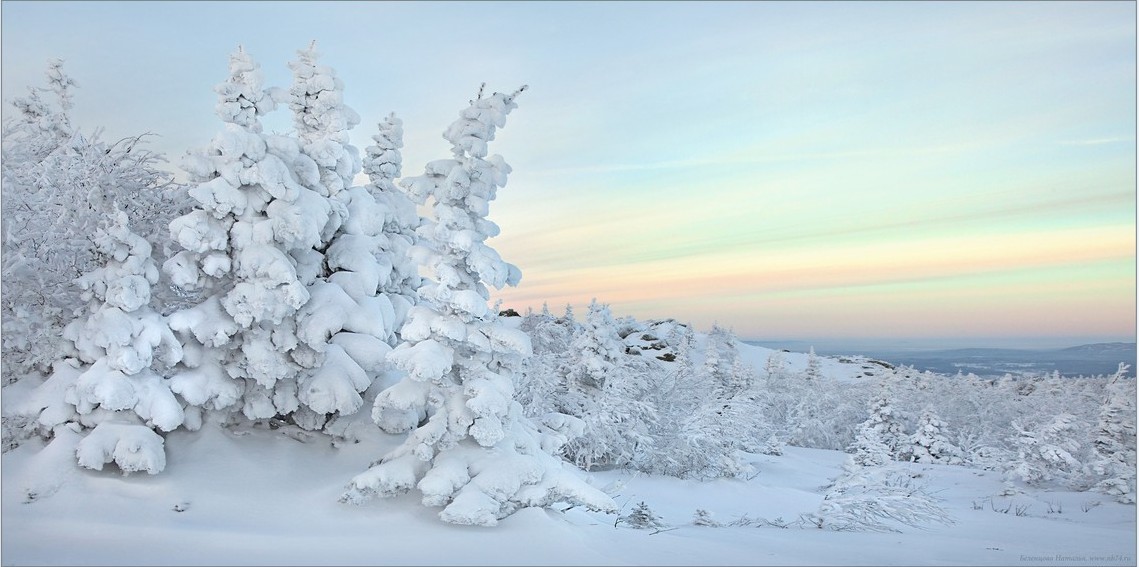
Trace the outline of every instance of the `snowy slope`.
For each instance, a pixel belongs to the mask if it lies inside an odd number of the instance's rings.
[[[615,522],[616,516],[580,510],[522,510],[492,529],[446,525],[412,496],[374,501],[358,507],[336,501],[351,477],[401,440],[364,426],[359,442],[336,448],[325,438],[287,427],[226,429],[208,422],[200,432],[174,431],[167,436],[168,467],[161,475],[121,475],[111,468],[98,472],[76,468],[72,453],[77,438],[62,436],[41,452],[42,443],[32,440],[2,456],[2,558],[3,565],[63,564],[72,565],[704,565],[960,565],[1126,565],[1135,563],[1136,508],[1093,493],[1029,491],[1007,498],[998,473],[944,465],[900,465],[926,483],[956,523],[904,529],[901,533],[836,532],[816,529],[798,519],[817,510],[830,480],[840,474],[844,453],[788,447],[782,456],[753,455],[756,476],[703,482],[612,471],[581,474],[611,494],[626,513],[642,500],[669,526],[662,531],[638,530]],[[855,378],[861,366],[824,358],[824,373]],[[723,527],[692,526],[696,509],[708,511]],[[761,368],[770,350],[744,346],[744,356]],[[791,368],[805,363],[805,353],[783,353]],[[25,394],[16,386],[3,391],[6,406]]]

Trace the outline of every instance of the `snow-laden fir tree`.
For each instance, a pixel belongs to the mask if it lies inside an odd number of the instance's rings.
[[[816,354],[813,346],[810,348],[808,353],[807,364],[804,374],[805,379],[813,381],[819,380],[822,376],[819,358]]]
[[[205,150],[188,154],[182,164],[194,185],[189,192],[196,202],[194,210],[170,223],[171,234],[184,250],[165,262],[164,269],[177,287],[200,293],[204,301],[170,316],[171,327],[180,334],[186,351],[181,370],[172,377],[172,388],[192,408],[239,411],[250,420],[291,414],[300,408],[297,378],[302,366],[291,356],[298,346],[297,313],[311,299],[308,287],[319,275],[324,257],[315,249],[323,246],[333,210],[330,200],[311,188],[319,168],[294,138],[263,134],[260,118],[277,104],[264,88],[259,67],[241,47],[230,57],[229,78],[215,89],[219,96],[216,112],[226,125]]]
[[[854,440],[846,451],[851,454],[850,462],[857,466],[880,467],[893,460],[891,454],[889,446],[882,440],[882,432],[879,426],[881,422],[872,415],[859,428]]]
[[[60,331],[85,308],[74,280],[100,266],[99,252],[90,237],[117,209],[127,212],[135,232],[160,247],[169,240],[158,236],[168,222],[185,207],[184,198],[175,197],[170,175],[156,169],[160,157],[144,149],[141,136],[126,138],[112,144],[102,141],[98,130],[85,136],[73,125],[70,114],[75,83],[63,70],[61,60],[49,63],[47,87],[31,88],[28,95],[11,101],[17,112],[4,115],[1,167],[3,176],[1,204],[3,243],[0,265],[4,275],[2,282],[2,366],[6,382],[30,374],[46,374],[66,344]],[[154,287],[156,298],[169,302],[174,298],[164,285]]]
[[[678,374],[694,375],[693,360],[695,353],[695,334],[693,328],[686,324],[677,324],[670,331],[665,341],[670,345],[674,354],[673,367]]]
[[[588,470],[596,466],[629,466],[651,455],[653,443],[649,431],[656,418],[653,406],[645,400],[649,385],[644,359],[627,355],[615,321],[608,306],[592,300],[583,323],[576,327],[570,346],[570,356],[564,371],[565,382],[556,395],[558,412],[580,418],[585,424],[584,434],[567,442],[564,455],[572,462]]]
[[[763,454],[775,456],[782,456],[784,448],[786,444],[773,433],[768,438],[759,452]]]
[[[154,429],[167,433],[183,424],[185,417],[182,406],[170,388],[169,382],[154,369],[165,371],[182,359],[182,348],[160,314],[151,308],[151,286],[158,282],[159,271],[151,258],[151,245],[130,230],[126,214],[118,210],[92,238],[104,262],[103,266],[84,275],[78,283],[89,306],[87,316],[72,322],[64,329],[64,337],[74,344],[74,354],[82,364],[75,371],[63,364],[39,389],[42,409],[37,416],[38,426],[50,430],[72,423],[90,432],[77,444],[76,455],[81,466],[101,471],[105,463],[113,462],[125,473],[142,470],[154,475],[165,468],[164,440]],[[62,400],[51,394],[63,390]]]
[[[722,527],[721,523],[713,519],[712,514],[704,509],[697,509],[694,513],[692,521],[692,524],[696,526],[709,527]]]
[[[369,187],[351,186],[351,180],[362,169],[357,149],[349,143],[348,131],[360,121],[358,115],[343,102],[343,84],[332,68],[318,64],[314,45],[298,52],[298,59],[289,64],[295,76],[289,94],[302,152],[315,164],[317,174],[304,177],[301,182],[320,195],[327,196],[331,211],[320,240],[329,242],[315,280],[306,287],[310,298],[296,313],[298,344],[290,356],[301,367],[297,385],[298,409],[292,414],[293,421],[305,429],[317,429],[339,416],[353,415],[365,403],[361,394],[386,370],[385,357],[395,342],[395,329],[409,309],[415,290],[398,285],[407,281],[405,274],[395,274],[395,266],[404,264],[409,244],[402,234],[388,235],[386,229],[408,223],[407,209],[414,207],[404,196],[402,204],[388,187],[399,170],[384,166],[400,164],[398,124],[380,124],[390,150],[381,156],[369,155],[369,160],[382,159],[384,163],[371,165]],[[306,249],[305,256],[319,258],[320,252]],[[375,198],[378,193],[385,199],[382,203]]]
[[[629,526],[636,529],[658,529],[666,526],[661,517],[657,516],[646,503],[642,501],[636,505],[632,511],[627,515],[620,518],[620,520]]]
[[[941,420],[931,405],[927,406],[920,415],[915,433],[910,438],[910,445],[907,452],[913,462],[922,463],[951,464],[955,465],[963,462],[961,450],[951,442],[946,434],[947,424]]]
[[[401,176],[402,158],[400,151],[403,145],[403,134],[402,121],[393,113],[378,124],[378,133],[371,137],[375,144],[366,148],[366,155],[363,161],[363,169],[370,181],[366,187],[376,201],[384,210],[383,235],[384,261],[392,263],[390,274],[381,285],[381,291],[391,299],[397,315],[396,336],[408,309],[418,301],[418,289],[422,283],[417,266],[410,253],[411,247],[417,242],[416,230],[421,222],[415,203],[394,183]]]
[[[872,429],[876,432],[878,440],[886,447],[888,457],[892,460],[907,460],[907,454],[909,447],[909,435],[905,434],[895,407],[895,400],[891,388],[887,387],[881,389],[878,395],[872,400],[867,420],[860,426],[861,430]]]
[[[543,304],[541,311],[537,313],[527,312],[523,317],[519,328],[530,337],[533,355],[527,358],[516,389],[516,399],[522,404],[527,417],[538,418],[555,411],[554,395],[557,389],[564,381],[562,371],[568,367],[569,346],[574,330],[562,320],[551,315],[547,304]]]
[[[612,499],[584,483],[541,446],[538,432],[513,399],[514,375],[531,349],[527,335],[500,322],[490,306],[488,285],[497,288],[519,282],[520,270],[502,260],[484,241],[499,232],[497,225],[486,219],[491,201],[510,170],[500,156],[487,157],[487,145],[515,106],[515,95],[497,93],[485,98],[480,94],[443,135],[452,145],[453,158],[428,162],[424,175],[403,180],[402,184],[420,205],[431,199],[432,218],[419,229],[425,241],[412,252],[431,275],[420,289],[421,303],[412,308],[401,331],[404,342],[387,356],[394,365],[407,372],[406,377],[377,396],[373,415],[380,427],[389,432],[409,432],[405,442],[352,480],[341,500],[358,504],[374,496],[391,496],[418,488],[425,506],[442,506],[441,520],[459,524],[493,525],[523,506],[545,507],[562,500],[602,510],[615,510]]]
[[[1136,503],[1136,433],[1135,380],[1126,378],[1127,365],[1121,363],[1117,372],[1110,377],[1105,388],[1105,397],[1094,429],[1092,443],[1096,457],[1091,469],[1101,478],[1094,488],[1098,491],[1111,496],[1124,503]]]

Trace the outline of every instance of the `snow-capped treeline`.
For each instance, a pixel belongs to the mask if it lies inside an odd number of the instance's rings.
[[[621,467],[691,479],[754,475],[746,454],[779,454],[783,445],[846,450],[853,454],[834,496],[840,502],[854,485],[877,487],[875,498],[907,484],[888,474],[890,461],[917,461],[1004,470],[1010,481],[1098,490],[1133,503],[1135,487],[1135,384],[1121,373],[1108,377],[947,377],[897,367],[872,379],[837,379],[811,352],[802,368],[793,368],[779,351],[757,362],[726,328],[699,333],[686,324],[615,319],[606,305],[593,302],[579,321],[571,310],[504,317],[490,302],[490,289],[517,284],[522,273],[486,244],[500,229],[486,216],[511,167],[487,150],[522,91],[477,96],[444,133],[453,155],[428,163],[422,175],[401,178],[402,125],[394,115],[384,118],[364,153],[349,143],[348,133],[361,118],[343,103],[343,83],[310,46],[289,63],[294,82],[286,88],[264,86],[257,62],[240,48],[231,56],[227,80],[216,87],[220,131],[206,147],[189,152],[180,162],[191,183],[177,186],[133,139],[111,145],[81,133],[69,120],[73,82],[56,62],[49,65],[48,87],[31,89],[3,130],[3,349],[5,384],[28,379],[37,385],[26,400],[4,410],[5,449],[35,434],[50,442],[73,438],[78,466],[158,473],[165,468],[165,432],[252,423],[317,432],[336,442],[352,441],[361,427],[373,427],[406,440],[363,471],[347,471],[342,501],[356,503],[415,490],[452,523],[489,525],[523,507],[566,502],[604,511],[616,510],[611,498],[583,481],[575,468]],[[292,112],[295,130],[288,134],[265,133],[261,118],[276,110]],[[819,525],[862,521],[821,509]]]
[[[777,454],[781,445],[850,451],[858,464],[878,465],[891,461],[951,464],[1005,472],[1010,482],[1100,490],[1133,502],[1135,457],[1135,381],[1127,377],[1124,365],[1112,376],[1064,377],[1057,374],[981,378],[974,375],[949,376],[917,371],[910,367],[884,367],[873,377],[832,377],[822,372],[821,357],[772,351],[759,365],[744,362],[740,344],[727,330],[716,326],[705,336],[676,321],[642,322],[627,318],[614,321],[607,307],[593,303],[583,322],[577,322],[571,310],[557,317],[547,310],[522,316],[520,327],[532,334],[535,353],[520,386],[520,399],[530,415],[539,420],[562,412],[588,421],[587,436],[566,446],[565,457],[586,468],[601,464],[676,476],[701,478],[752,474],[739,459],[740,452]],[[806,358],[793,366],[787,357]]]

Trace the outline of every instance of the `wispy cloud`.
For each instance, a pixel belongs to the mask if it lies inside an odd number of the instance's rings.
[[[1135,137],[1107,137],[1105,138],[1099,138],[1072,140],[1057,141],[1058,144],[1068,146],[1087,146],[1135,142]]]

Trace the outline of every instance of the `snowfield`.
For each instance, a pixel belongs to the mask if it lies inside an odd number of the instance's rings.
[[[73,453],[80,436],[61,436],[45,447],[35,438],[2,455],[2,564],[7,565],[1082,565],[1135,565],[1136,556],[1136,508],[1097,493],[1034,490],[1005,497],[1001,473],[947,465],[898,464],[938,499],[954,524],[899,528],[900,532],[848,532],[817,529],[800,518],[817,511],[829,483],[841,473],[846,453],[786,446],[782,456],[750,455],[756,474],[750,478],[697,481],[612,470],[578,474],[615,498],[624,516],[642,501],[666,524],[660,529],[633,529],[613,515],[566,508],[520,510],[493,528],[452,526],[437,519],[439,508],[422,507],[417,493],[354,505],[337,502],[350,478],[400,443],[404,435],[386,435],[364,418],[353,426],[359,441],[334,447],[325,436],[287,425],[226,428],[208,421],[199,432],[174,431],[166,435],[167,468],[159,475],[136,473],[124,477],[112,464],[97,472],[76,467]],[[832,374],[854,376],[862,368],[825,359],[824,365]],[[5,406],[26,395],[26,386],[19,383],[3,389]],[[749,361],[765,360],[768,350],[744,345],[740,353]],[[718,527],[692,525],[697,509],[706,510]],[[806,355],[785,353],[791,366]]]

